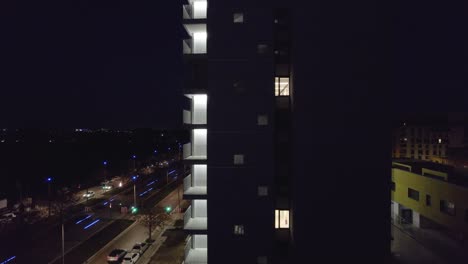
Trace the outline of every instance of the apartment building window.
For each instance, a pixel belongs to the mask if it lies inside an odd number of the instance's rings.
[[[268,196],[268,187],[266,186],[258,186],[258,196]]]
[[[290,95],[289,82],[289,77],[275,77],[275,96],[288,96]]]
[[[455,207],[454,203],[444,200],[440,200],[440,211],[446,214],[453,216],[455,215]]]
[[[258,256],[257,259],[257,264],[266,264],[268,263],[267,258],[266,256]]]
[[[289,210],[275,210],[275,229],[284,229],[289,228]]]
[[[426,195],[426,206],[431,206],[432,204],[431,200],[431,196],[430,195]]]
[[[269,49],[267,44],[258,44],[257,47],[257,53],[260,54],[266,54],[268,52],[268,48]]]
[[[419,201],[419,192],[413,189],[409,188],[408,189],[408,197],[414,200]]]
[[[268,125],[268,116],[266,115],[258,115],[257,118],[257,124],[260,126],[264,126]]]
[[[234,164],[239,165],[245,164],[244,163],[244,155],[240,154],[236,154],[235,156],[234,154]]]
[[[234,13],[233,16],[233,23],[244,23],[244,14],[242,13]]]
[[[244,226],[242,225],[234,225],[234,234],[237,235],[244,235]]]

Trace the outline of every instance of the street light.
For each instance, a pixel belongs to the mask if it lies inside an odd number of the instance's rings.
[[[136,155],[132,155],[132,157],[131,157],[133,160],[133,171],[136,171],[136,160],[137,156]]]
[[[53,177],[48,177],[46,180],[46,181],[48,184],[48,201],[49,199],[48,204],[48,217],[50,217],[51,211],[51,183],[53,179],[51,178]]]
[[[132,176],[132,180],[134,183],[134,206],[136,209],[137,204],[136,203],[136,182],[137,176],[133,175],[135,176]]]
[[[107,176],[106,178],[107,174],[107,168],[108,162],[106,159],[104,162],[103,160],[104,170],[104,181],[107,181]]]

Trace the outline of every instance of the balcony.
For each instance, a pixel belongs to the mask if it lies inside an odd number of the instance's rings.
[[[196,231],[206,231],[207,229],[207,200],[192,200],[192,203],[186,211],[184,215],[184,228],[185,230]]]
[[[207,165],[197,164],[193,165],[192,166],[192,174],[188,176],[184,179],[184,196],[202,196],[207,194]]]
[[[186,245],[185,244],[184,255],[185,257],[184,264],[206,264],[208,259],[207,252],[207,235],[193,235],[189,237],[189,238]]]
[[[184,144],[183,147],[183,156],[184,160],[189,161],[205,161],[207,158],[207,129],[192,129],[192,142]]]
[[[186,110],[183,111],[183,120],[184,124],[197,125],[206,125],[207,123],[207,95],[205,94],[186,94],[185,96],[190,99],[190,111]]]
[[[206,19],[207,17],[207,1],[205,0],[190,0],[188,5],[184,5],[183,8],[183,19],[185,20],[200,19]]]
[[[184,54],[207,54],[207,34],[206,23],[194,23],[192,24],[183,24],[190,38],[183,41],[183,50]]]

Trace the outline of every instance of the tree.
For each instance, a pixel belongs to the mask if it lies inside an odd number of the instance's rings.
[[[144,226],[148,227],[148,232],[149,236],[148,240],[151,241],[152,239],[152,232],[156,229],[160,228],[161,229],[169,223],[170,217],[169,215],[163,212],[162,213],[158,213],[156,212],[156,208],[150,208],[144,210],[143,214],[140,215],[139,222],[143,224]]]

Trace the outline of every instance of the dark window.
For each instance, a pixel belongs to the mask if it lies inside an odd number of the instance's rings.
[[[448,201],[442,200],[440,202],[440,211],[449,215],[454,216],[455,214],[455,207],[454,203]]]
[[[413,189],[409,188],[408,189],[408,197],[417,201],[419,201],[419,192]]]
[[[396,188],[395,184],[396,183],[392,181],[391,184],[391,190],[394,191],[395,191],[395,186]]]
[[[426,195],[426,206],[431,206],[432,202],[431,204],[431,196],[430,195]]]

